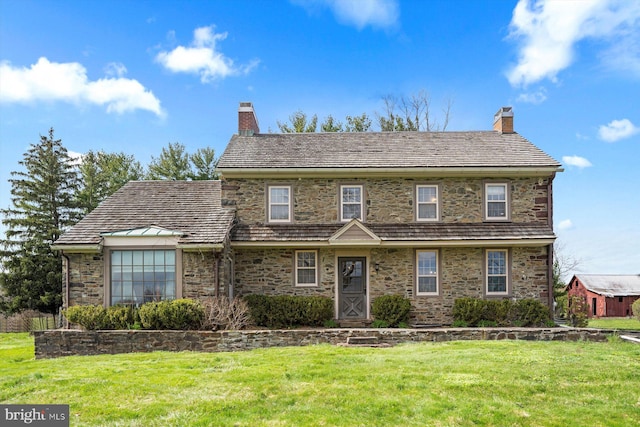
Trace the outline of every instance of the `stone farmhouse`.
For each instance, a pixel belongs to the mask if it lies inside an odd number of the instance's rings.
[[[553,209],[552,184],[562,165],[513,130],[513,109],[504,106],[494,115],[494,130],[453,132],[390,132],[261,134],[252,103],[240,103],[238,135],[233,135],[218,163],[222,181],[163,182],[157,181],[130,182],[104,202],[53,244],[64,256],[64,304],[140,304],[148,301],[184,297],[201,299],[252,294],[323,295],[334,299],[336,320],[347,325],[366,325],[371,319],[371,302],[381,295],[396,294],[411,299],[413,325],[451,325],[454,300],[461,297],[522,299],[535,298],[552,308]]]

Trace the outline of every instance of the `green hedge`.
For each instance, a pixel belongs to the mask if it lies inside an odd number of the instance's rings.
[[[547,326],[552,322],[550,316],[549,309],[539,301],[534,299],[522,299],[515,302],[509,299],[491,300],[472,298],[459,298],[454,301],[453,314],[455,325],[478,326],[519,326],[524,327],[543,326]]]
[[[375,319],[375,323],[374,327],[398,327],[402,325],[406,325],[409,319],[409,315],[411,308],[410,300],[399,295],[384,295],[375,299],[372,304],[372,313]]]
[[[141,327],[147,329],[173,329],[177,330],[198,329],[203,325],[205,315],[204,308],[199,302],[187,299],[147,303],[137,308],[126,306],[113,306],[106,308],[98,305],[72,306],[62,312],[66,318],[71,322],[79,325],[88,330],[137,329]]]
[[[279,295],[275,296],[261,295],[247,295],[243,297],[248,304],[252,320],[255,325],[273,328],[289,328],[297,326],[322,326],[334,317],[334,311],[333,302],[330,298],[321,296],[297,296]]]

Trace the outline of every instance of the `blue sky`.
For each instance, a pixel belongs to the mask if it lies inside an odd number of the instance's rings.
[[[10,175],[31,143],[37,143],[51,126],[70,152],[83,153],[90,149],[131,154],[145,165],[172,141],[184,144],[190,153],[209,145],[220,155],[232,134],[236,132],[238,102],[253,101],[262,131],[277,131],[277,123],[299,109],[322,118],[366,113],[371,117],[383,109],[383,95],[407,96],[426,89],[431,98],[436,118],[447,99],[453,102],[448,130],[484,130],[492,128],[493,115],[501,106],[514,106],[515,130],[561,162],[565,169],[554,181],[555,226],[565,257],[579,259],[582,273],[640,273],[640,1],[395,1],[391,0],[193,1],[54,1],[0,0],[0,207],[10,207]]]

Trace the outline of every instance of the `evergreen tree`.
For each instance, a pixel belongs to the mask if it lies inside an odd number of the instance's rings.
[[[133,156],[122,153],[106,153],[102,151],[95,152],[91,150],[83,155],[79,169],[81,180],[80,186],[77,193],[78,202],[84,214],[91,212],[96,207],[105,199],[131,180],[139,180],[143,179],[144,175],[143,169],[140,163],[135,160]]]
[[[194,175],[190,162],[189,154],[185,150],[185,146],[176,141],[175,143],[169,143],[168,147],[162,148],[162,152],[158,158],[153,157],[148,167],[147,178],[151,180],[186,180]]]
[[[317,124],[317,115],[313,115],[312,117],[308,118],[306,114],[301,111],[297,111],[289,117],[290,124],[284,123],[277,121],[277,124],[282,134],[283,133],[309,133],[316,132]]]
[[[217,166],[217,160],[215,157],[215,150],[209,147],[198,149],[195,154],[190,155],[189,157],[193,166],[193,172],[191,176],[192,180],[213,180],[218,179],[218,174],[216,170]]]
[[[51,250],[50,246],[61,234],[78,220],[78,212],[74,197],[78,182],[77,175],[67,151],[62,145],[60,140],[54,139],[54,131],[51,127],[48,136],[41,136],[39,144],[32,144],[19,163],[25,170],[12,172],[10,181],[13,208],[1,209],[2,223],[7,227],[5,239],[0,240],[0,285],[4,294],[0,302],[0,310],[6,313],[15,313],[29,308],[55,314],[61,305],[62,277],[61,255]]]

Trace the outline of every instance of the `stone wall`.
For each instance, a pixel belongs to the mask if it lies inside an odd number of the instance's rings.
[[[450,325],[453,321],[452,311],[455,298],[465,297],[484,298],[484,248],[449,247],[439,249],[440,271],[439,296],[415,296],[415,248],[379,248],[362,251],[353,250],[349,255],[368,257],[370,302],[382,295],[401,295],[412,300],[411,322],[422,324]],[[322,248],[318,249],[319,263],[319,287],[294,287],[294,249],[282,248],[236,249],[235,257],[236,273],[235,293],[239,295],[255,294],[278,295],[322,295],[335,298],[335,271],[336,257],[346,255],[335,250]],[[547,278],[547,247],[515,247],[510,250],[511,269],[509,298],[534,298],[548,306]],[[380,270],[374,270],[377,263]]]
[[[451,328],[447,329],[342,329],[223,331],[216,332],[204,331],[96,331],[62,330],[35,331],[35,355],[37,359],[77,355],[91,355],[162,351],[226,352],[272,347],[301,346],[321,344],[346,344],[349,339],[355,337],[367,337],[378,345],[393,345],[410,342],[441,342],[459,340],[493,340],[586,341],[607,341],[607,337],[615,333],[611,331],[589,329],[563,328]]]
[[[289,180],[229,179],[223,187],[223,203],[227,206],[236,206],[239,221],[245,223],[266,223],[266,193],[267,185],[288,185],[292,187],[294,206],[294,221],[298,223],[338,223],[339,197],[339,188],[341,184],[363,184],[365,193],[366,223],[409,223],[415,221],[415,185],[420,184],[439,184],[440,194],[441,221],[446,223],[465,222],[463,223],[483,222],[483,197],[485,180],[480,178],[445,178],[427,181],[409,178],[349,179],[316,179]],[[512,222],[547,222],[549,216],[546,179],[526,178],[507,178],[493,182],[510,182],[511,218]]]

